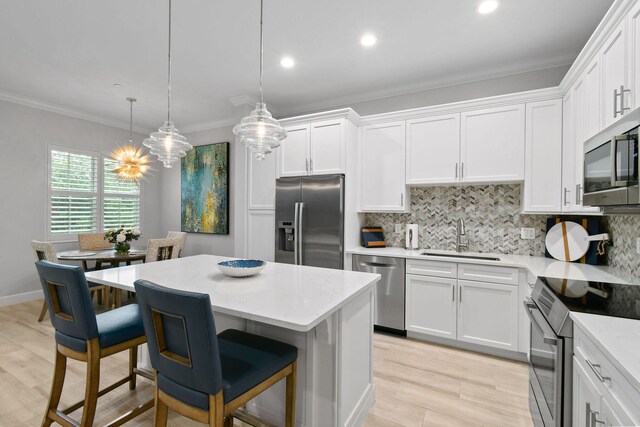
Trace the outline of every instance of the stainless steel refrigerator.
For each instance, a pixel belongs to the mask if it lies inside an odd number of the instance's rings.
[[[344,259],[344,195],[345,175],[322,175],[314,176],[280,178],[276,180],[276,211],[275,215],[276,237],[275,262],[339,269],[343,269]]]

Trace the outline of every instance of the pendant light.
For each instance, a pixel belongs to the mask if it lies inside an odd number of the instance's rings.
[[[169,0],[169,22],[168,63],[168,106],[167,119],[161,127],[157,131],[150,134],[149,138],[145,139],[143,144],[150,149],[150,153],[157,156],[166,168],[171,168],[176,161],[185,156],[187,151],[193,148],[192,145],[187,142],[187,138],[181,135],[171,120],[171,0]]]
[[[261,160],[274,149],[279,147],[280,143],[287,135],[286,130],[275,120],[267,109],[263,97],[263,0],[260,1],[260,7],[260,99],[253,111],[238,124],[233,129],[234,134],[239,137],[241,142],[245,143],[257,160]]]
[[[143,154],[142,149],[135,146],[133,142],[133,104],[137,99],[128,96],[126,99],[130,104],[130,133],[129,144],[118,148],[112,153],[112,157],[117,163],[113,170],[117,175],[120,180],[127,182],[139,182],[149,170],[149,157]]]

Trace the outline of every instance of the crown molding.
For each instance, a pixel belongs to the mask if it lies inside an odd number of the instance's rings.
[[[221,118],[223,119],[214,120],[206,122],[197,123],[192,125],[188,125],[181,128],[181,132],[185,133],[185,134],[198,132],[205,131],[218,128],[226,127],[235,125],[236,121],[232,118]]]
[[[361,95],[347,96],[319,102],[304,104],[296,107],[283,109],[278,111],[280,117],[292,116],[306,112],[338,107],[353,104],[412,94],[421,92],[449,87],[486,80],[520,74],[563,66],[573,63],[577,53],[569,53],[563,55],[525,63],[476,72],[460,74],[453,78],[449,77],[435,80],[431,79],[428,83],[422,83],[370,92]]]
[[[0,100],[28,107],[57,114],[91,122],[106,126],[129,131],[129,123],[117,121],[86,113],[66,107],[49,103],[20,95],[0,90]],[[134,126],[133,132],[145,134],[150,131],[147,129]]]
[[[342,119],[343,118],[348,120],[357,125],[359,125],[361,121],[360,115],[350,108],[343,108],[334,110],[286,118],[279,119],[280,124],[288,126],[302,122],[308,122],[322,120]]]
[[[637,0],[616,0],[609,9],[590,37],[565,76],[558,86],[564,95],[584,71],[594,57],[600,50],[611,32],[620,24]]]

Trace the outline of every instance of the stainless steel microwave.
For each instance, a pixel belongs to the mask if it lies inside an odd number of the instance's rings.
[[[591,139],[585,143],[583,188],[584,192],[583,204],[589,206],[599,206],[610,212],[614,210],[640,210],[640,189],[638,185],[638,126],[626,132],[612,137],[607,141],[598,143],[598,140]]]

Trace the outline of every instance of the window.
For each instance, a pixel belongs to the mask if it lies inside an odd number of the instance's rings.
[[[49,191],[47,215],[48,229],[48,240],[75,240],[77,234],[101,231],[123,225],[127,227],[140,227],[140,184],[120,181],[113,171],[115,164],[114,160],[97,152],[50,146],[49,153]]]

